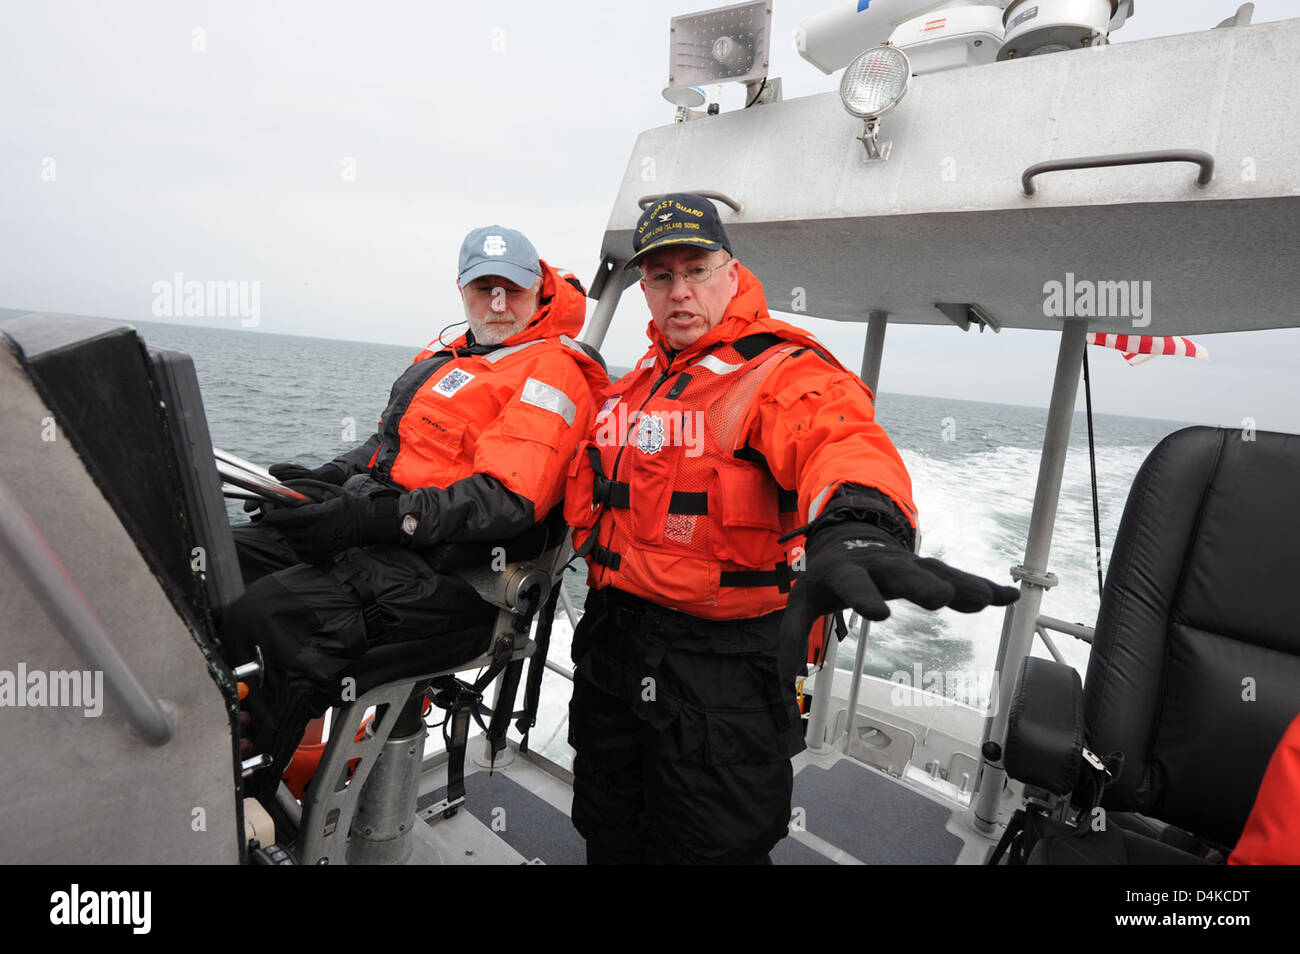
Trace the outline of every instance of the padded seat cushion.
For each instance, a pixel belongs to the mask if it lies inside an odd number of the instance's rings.
[[[1300,536],[1300,436],[1195,426],[1171,434],[1154,449],[1134,480],[1112,556],[1085,686],[1085,716],[1091,748],[1100,754],[1125,753],[1123,775],[1107,790],[1105,807],[1154,816],[1222,845],[1233,845],[1241,831],[1270,755],[1300,704],[1300,621],[1291,604],[1300,574],[1295,548]]]

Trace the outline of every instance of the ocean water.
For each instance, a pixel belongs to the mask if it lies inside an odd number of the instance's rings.
[[[421,349],[175,325],[136,323],[148,344],[186,351],[194,360],[215,445],[263,465],[286,460],[314,466],[365,440],[372,433],[394,380]],[[1009,585],[1009,567],[1022,561],[1046,418],[1046,409],[889,393],[878,395],[877,414],[907,464],[920,517],[923,553]],[[984,671],[993,669],[1004,615],[999,609],[968,615],[945,610],[933,613],[896,600],[889,620],[871,626],[864,672],[887,677],[897,671]],[[1092,626],[1099,604],[1085,418],[1080,412],[1074,421],[1049,565],[1061,582],[1044,596],[1043,613]],[[1184,423],[1099,414],[1094,418],[1098,492],[1104,569],[1131,482],[1149,450]],[[1086,670],[1088,645],[1057,633],[1056,644],[1072,666]],[[558,620],[552,658],[567,665],[569,627]],[[585,588],[581,572],[569,572],[565,586],[580,609]],[[856,647],[852,634],[839,649],[838,667],[850,667]],[[232,522],[246,520],[239,503],[230,504]],[[550,697],[567,701],[567,688],[559,685]],[[562,745],[562,724],[553,731]],[[1040,642],[1035,654],[1047,655]]]

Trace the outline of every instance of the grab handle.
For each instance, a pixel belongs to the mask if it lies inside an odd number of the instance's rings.
[[[1140,152],[1069,159],[1049,160],[1034,164],[1027,168],[1022,175],[1022,188],[1026,197],[1033,197],[1036,191],[1032,181],[1038,175],[1049,172],[1091,168],[1157,163],[1178,161],[1196,163],[1201,169],[1195,183],[1200,187],[1208,186],[1213,177],[1215,161],[1208,153],[1197,150],[1155,150]]]
[[[161,703],[148,692],[118,649],[103,623],[31,517],[4,483],[0,481],[0,549],[61,634],[88,666],[103,673],[109,691],[122,707],[128,720],[142,739],[151,746],[162,746],[169,742],[174,732],[173,722]]]

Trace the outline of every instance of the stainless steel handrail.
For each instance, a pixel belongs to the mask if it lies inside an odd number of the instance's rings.
[[[150,745],[161,746],[170,741],[174,730],[171,720],[159,702],[148,693],[117,648],[106,628],[49,543],[16,497],[0,481],[0,547],[63,636],[91,669],[103,672],[109,692],[122,707],[137,734]]]
[[[1038,625],[1050,630],[1070,635],[1082,641],[1092,643],[1094,635],[1094,630],[1086,625],[1077,623],[1071,623],[1045,615],[1040,614],[1037,621]]]
[[[569,621],[571,629],[576,629],[578,618],[577,613],[570,596],[565,588],[562,577],[556,582],[560,589],[560,602],[563,606]],[[573,670],[554,662],[548,658],[545,664],[545,668],[556,673],[569,681],[573,681],[574,677]]]
[[[1195,163],[1201,168],[1195,183],[1200,187],[1208,186],[1213,177],[1215,161],[1210,154],[1197,150],[1154,150],[1123,154],[1116,154],[1068,159],[1048,160],[1031,165],[1022,174],[1022,189],[1026,197],[1033,197],[1036,191],[1032,181],[1037,176],[1047,172],[1179,161]]]
[[[1069,665],[1048,633],[1049,630],[1063,633],[1090,644],[1093,640],[1093,629],[1082,624],[1071,623],[1040,614],[1035,623],[1034,632],[1042,641],[1055,661],[1064,665]]]

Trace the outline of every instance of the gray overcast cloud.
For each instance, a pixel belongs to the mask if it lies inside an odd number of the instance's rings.
[[[597,267],[601,236],[638,132],[672,121],[673,108],[664,102],[669,17],[709,5],[491,2],[464,7],[441,3],[183,2],[7,2],[0,10],[0,205],[0,306],[165,322],[151,313],[155,282],[185,279],[261,282],[259,331],[422,345],[462,314],[454,282],[458,243],[471,227],[496,222],[526,231],[546,259],[589,282]],[[1131,369],[1114,353],[1091,350],[1098,411],[1230,425],[1252,416],[1260,428],[1300,431],[1300,408],[1292,375],[1300,353],[1300,330],[1205,337],[1210,363],[1167,357]],[[1046,405],[1058,342],[1047,333],[962,334],[954,328],[895,326],[888,333],[880,389],[1031,405]],[[1234,1],[1139,0],[1135,17],[1112,38],[1120,43],[1208,28],[1235,11]],[[831,3],[774,0],[772,75],[783,77],[786,99],[828,91],[837,84],[795,55],[789,38],[797,23]],[[626,293],[603,349],[612,364],[629,365],[644,351],[647,313],[638,291]],[[795,316],[854,369],[860,365],[864,327]],[[1300,15],[1296,0],[1258,0],[1255,22]],[[732,84],[722,108],[739,107],[741,88]],[[239,319],[204,322],[237,329]]]

